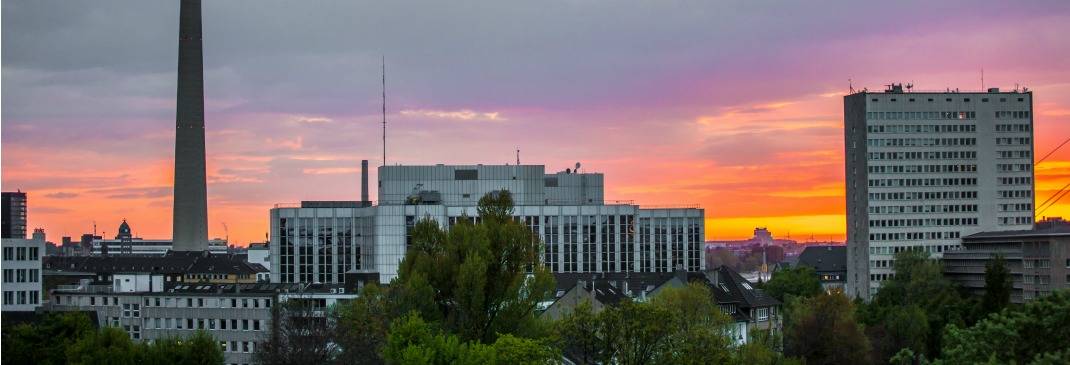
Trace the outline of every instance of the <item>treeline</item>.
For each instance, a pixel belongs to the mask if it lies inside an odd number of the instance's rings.
[[[807,364],[943,364],[988,363],[1047,364],[1068,363],[1070,354],[1070,290],[1062,290],[1020,306],[1010,305],[1011,276],[1001,258],[992,261],[986,269],[986,294],[980,298],[965,293],[943,275],[940,263],[921,251],[905,251],[896,255],[894,263],[896,275],[883,283],[881,288],[869,303],[848,298],[841,292],[824,293],[811,268],[801,267],[777,272],[763,288],[786,304],[784,339],[785,355],[803,358]]]
[[[98,330],[85,312],[57,312],[47,314],[37,322],[8,326],[4,325],[2,359],[5,364],[82,365],[109,364],[113,365],[154,364],[212,365],[223,363],[223,353],[217,342],[207,332],[199,331],[190,337],[159,340],[149,343],[135,343],[124,330],[108,327]]]

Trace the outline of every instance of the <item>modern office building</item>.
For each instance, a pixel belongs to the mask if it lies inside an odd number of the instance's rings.
[[[3,283],[2,288],[3,294],[2,311],[33,311],[43,303],[42,288],[42,260],[45,250],[45,242],[42,234],[33,239],[17,238],[0,238],[0,246],[2,246],[2,261]]]
[[[847,294],[868,299],[893,272],[893,254],[905,249],[921,249],[938,258],[946,251],[958,248],[961,237],[984,231],[1023,230],[1032,228],[1034,214],[1033,131],[1032,93],[1026,90],[1001,91],[995,88],[979,92],[918,92],[894,83],[883,92],[863,91],[844,96],[848,265]]]
[[[646,208],[627,202],[606,202],[603,197],[603,175],[598,173],[580,173],[570,170],[547,174],[543,165],[436,165],[432,166],[383,166],[379,168],[379,204],[375,206],[358,201],[303,202],[299,205],[278,204],[271,212],[270,250],[272,282],[301,282],[338,283],[349,271],[377,271],[384,283],[393,278],[411,240],[410,231],[420,219],[432,219],[446,229],[462,219],[478,219],[477,202],[487,193],[503,189],[511,192],[515,204],[514,216],[544,241],[543,263],[554,272],[670,272],[676,270],[699,271],[704,268],[704,211],[698,206]]]
[[[2,192],[2,206],[0,206],[2,210],[2,229],[0,229],[0,238],[17,238],[22,239],[26,238],[27,206],[27,197],[25,192],[18,191],[16,192]]]
[[[943,259],[944,275],[972,293],[979,296],[984,294],[986,265],[998,255],[1003,257],[1004,263],[1010,274],[1012,282],[1011,303],[1024,303],[1061,289],[1070,289],[1070,225],[1064,222],[1039,222],[1032,230],[982,232],[963,237],[961,249],[944,253]]]

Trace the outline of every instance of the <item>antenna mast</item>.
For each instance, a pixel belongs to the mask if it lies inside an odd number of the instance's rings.
[[[382,157],[383,161],[382,165],[385,166],[386,164],[386,98],[385,87],[386,83],[385,80],[385,54],[382,57],[382,130],[383,148]]]

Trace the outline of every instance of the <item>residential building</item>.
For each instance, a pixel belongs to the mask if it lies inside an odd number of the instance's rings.
[[[847,271],[847,251],[846,246],[839,246],[812,246],[806,247],[800,255],[796,265],[801,266],[807,266],[813,268],[822,286],[827,292],[836,289],[843,290],[846,283]]]
[[[46,257],[43,268],[45,277],[48,282],[47,290],[67,285],[85,285],[108,286],[119,292],[151,291],[174,285],[233,284],[257,284],[257,275],[267,270],[260,265],[250,264],[232,255],[185,251],[187,252],[173,252],[165,256],[135,256],[131,255],[111,256],[56,256]]]
[[[0,238],[13,238],[22,239],[26,238],[27,210],[27,197],[25,192],[18,191],[14,192],[1,192],[2,200],[0,218],[2,218],[2,228],[0,228]]]
[[[962,248],[944,253],[942,262],[945,276],[975,295],[983,295],[986,286],[985,275],[987,264],[997,256],[1002,256],[1012,281],[1011,303],[1024,303],[1061,289],[1070,289],[1070,225],[1048,222],[1041,222],[1032,230],[979,232],[962,238]]]
[[[883,92],[860,91],[844,97],[848,271],[846,289],[848,296],[869,299],[883,281],[894,275],[892,260],[895,253],[909,249],[922,250],[939,259],[944,252],[958,248],[961,237],[984,231],[1023,230],[1032,228],[1034,214],[1033,131],[1032,93],[1026,90],[1001,91],[995,88],[979,92],[918,92],[894,83]]]
[[[257,278],[258,282],[270,282],[270,269],[271,265],[270,260],[270,251],[268,242],[263,242],[261,243],[250,243],[246,250],[246,261],[251,264],[260,265],[266,269],[263,273],[259,273]]]
[[[43,235],[35,235],[35,239],[15,238],[0,238],[0,246],[2,246],[2,262],[3,282],[2,289],[3,293],[2,306],[2,311],[33,311],[43,303],[42,290],[43,279],[42,274],[42,258],[44,254],[45,246]]]
[[[696,206],[662,207],[644,207],[628,202],[606,202],[603,198],[603,174],[580,173],[570,170],[547,174],[543,165],[436,165],[431,166],[383,166],[379,168],[379,205],[373,206],[361,201],[304,201],[300,205],[278,204],[271,210],[270,257],[272,282],[339,283],[350,270],[371,270],[381,273],[381,280],[387,282],[396,276],[398,266],[411,242],[411,230],[419,220],[430,219],[445,229],[464,219],[478,220],[477,203],[485,194],[506,189],[513,195],[515,218],[543,240],[543,263],[554,272],[670,272],[675,270],[700,271],[704,266],[704,211]]]

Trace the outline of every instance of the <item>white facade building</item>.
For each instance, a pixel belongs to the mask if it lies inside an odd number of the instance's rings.
[[[698,272],[704,268],[704,211],[697,207],[646,209],[628,202],[604,202],[603,174],[563,172],[547,174],[542,165],[478,165],[456,166],[437,165],[433,166],[387,166],[379,168],[379,206],[369,206],[356,201],[324,202],[304,202],[299,206],[276,205],[271,211],[270,249],[272,282],[331,283],[341,282],[346,271],[376,271],[384,284],[394,278],[411,239],[408,234],[419,219],[432,219],[445,228],[451,226],[463,217],[477,217],[477,202],[488,192],[505,189],[513,193],[515,217],[529,227],[544,243],[543,261],[553,272],[667,272],[679,269]]]
[[[847,294],[853,297],[871,298],[882,282],[893,275],[893,254],[908,248],[925,250],[937,259],[946,251],[960,248],[960,237],[983,231],[1031,229],[1034,219],[1034,198],[1032,93],[1027,91],[942,92],[904,92],[902,85],[892,85],[884,92],[859,92],[844,97],[848,263]]]
[[[42,236],[34,239],[7,238],[0,239],[2,247],[2,262],[3,282],[2,289],[3,293],[2,306],[2,311],[32,311],[41,306],[43,301],[42,288],[42,257],[45,252],[45,242]]]

